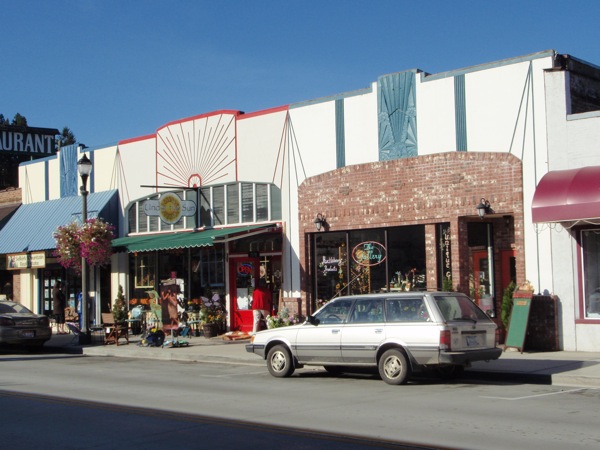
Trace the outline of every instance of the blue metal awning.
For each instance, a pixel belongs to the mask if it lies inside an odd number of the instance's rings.
[[[35,203],[21,205],[0,231],[0,254],[18,253],[54,249],[56,245],[53,235],[57,228],[75,221],[81,222],[82,200],[81,196],[72,196],[64,198]],[[100,217],[114,226],[118,226],[119,200],[116,189],[107,191],[89,194],[87,200],[88,218]]]

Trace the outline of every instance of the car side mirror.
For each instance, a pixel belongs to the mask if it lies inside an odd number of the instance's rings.
[[[307,322],[312,325],[316,325],[315,326],[319,324],[319,319],[318,319],[311,315],[310,314],[307,318]]]

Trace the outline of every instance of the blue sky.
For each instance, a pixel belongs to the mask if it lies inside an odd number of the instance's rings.
[[[70,127],[79,141],[93,148],[152,133],[168,122],[225,108],[250,112],[367,87],[381,75],[417,68],[433,74],[551,49],[600,65],[600,0],[504,0],[500,1],[434,0],[423,1],[385,0],[169,0],[0,0],[2,63],[0,90],[0,113],[11,119],[17,112],[27,117],[30,126],[54,128]]]

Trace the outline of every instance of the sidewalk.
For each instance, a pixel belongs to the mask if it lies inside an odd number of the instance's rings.
[[[600,352],[570,352],[562,351],[556,352],[522,353],[509,349],[503,353],[498,360],[487,362],[477,362],[465,371],[465,377],[472,379],[481,379],[499,381],[595,388],[600,388]],[[249,340],[230,341],[220,337],[213,338],[195,337],[184,339],[190,346],[170,348],[143,347],[136,345],[141,341],[141,336],[130,336],[129,345],[122,339],[119,346],[98,344],[83,347],[78,345],[77,340],[73,341],[73,335],[53,335],[51,340],[44,345],[48,350],[92,356],[105,356],[193,362],[210,363],[231,363],[249,365],[264,366],[265,362],[256,355],[246,352],[245,345]]]

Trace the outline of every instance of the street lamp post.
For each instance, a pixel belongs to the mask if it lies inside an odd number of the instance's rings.
[[[82,256],[82,266],[81,271],[82,277],[81,320],[81,333],[79,336],[79,345],[85,345],[91,343],[91,338],[88,321],[88,314],[87,269],[87,260]],[[82,185],[80,188],[80,192],[82,196],[82,223],[84,226],[87,221],[87,196],[89,192],[87,190],[87,182],[92,169],[92,163],[85,153],[84,154],[77,163],[78,171],[82,181]]]

